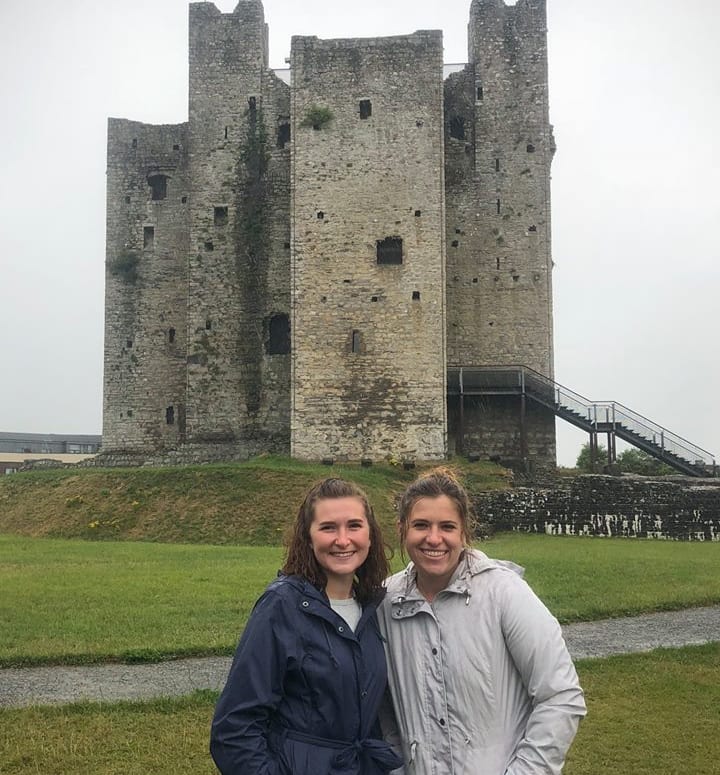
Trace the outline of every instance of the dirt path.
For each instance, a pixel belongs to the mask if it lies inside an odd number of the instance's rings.
[[[108,664],[73,667],[57,666],[0,670],[0,707],[18,707],[36,704],[60,704],[83,700],[114,702],[120,700],[137,700],[188,694],[198,689],[222,689],[230,664],[230,657],[212,657],[176,660],[153,664]],[[565,625],[563,632],[572,656],[576,659],[608,656],[614,654],[648,651],[660,647],[678,647],[720,640],[720,605],[679,611],[650,614],[635,617]]]

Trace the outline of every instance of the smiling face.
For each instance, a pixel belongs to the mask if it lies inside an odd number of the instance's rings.
[[[327,593],[331,597],[346,589],[349,594],[356,571],[367,559],[370,547],[370,530],[363,502],[359,497],[345,497],[321,499],[315,503],[313,520],[310,526],[310,540],[315,558],[327,575]]]
[[[464,548],[463,527],[456,503],[445,494],[434,497],[421,497],[413,505],[407,520],[407,528],[404,535],[405,547],[416,567],[418,588],[429,598],[446,587],[460,560]]]

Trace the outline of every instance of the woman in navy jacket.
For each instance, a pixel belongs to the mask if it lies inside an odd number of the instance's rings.
[[[281,573],[258,600],[239,643],[227,682],[216,707],[211,736],[211,754],[222,775],[380,775],[400,766],[402,762],[381,739],[376,716],[386,688],[386,663],[375,611],[383,595],[382,582],[388,574],[388,565],[378,524],[364,493],[354,484],[338,479],[327,479],[312,487],[300,508]]]

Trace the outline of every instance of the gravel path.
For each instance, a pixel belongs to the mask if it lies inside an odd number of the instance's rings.
[[[135,665],[116,664],[70,667],[57,666],[0,670],[0,707],[18,707],[36,704],[59,704],[82,700],[96,700],[109,702],[184,695],[198,689],[222,689],[231,661],[228,656],[177,660],[160,663]],[[577,659],[608,656],[614,654],[648,651],[660,647],[678,647],[720,640],[720,605],[679,611],[649,614],[636,617],[566,625],[563,632],[572,656]]]

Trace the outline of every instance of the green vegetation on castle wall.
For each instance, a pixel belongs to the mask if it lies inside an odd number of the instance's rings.
[[[299,126],[308,128],[311,127],[316,130],[320,130],[327,125],[334,119],[334,115],[330,109],[326,106],[312,105],[307,111]]]

